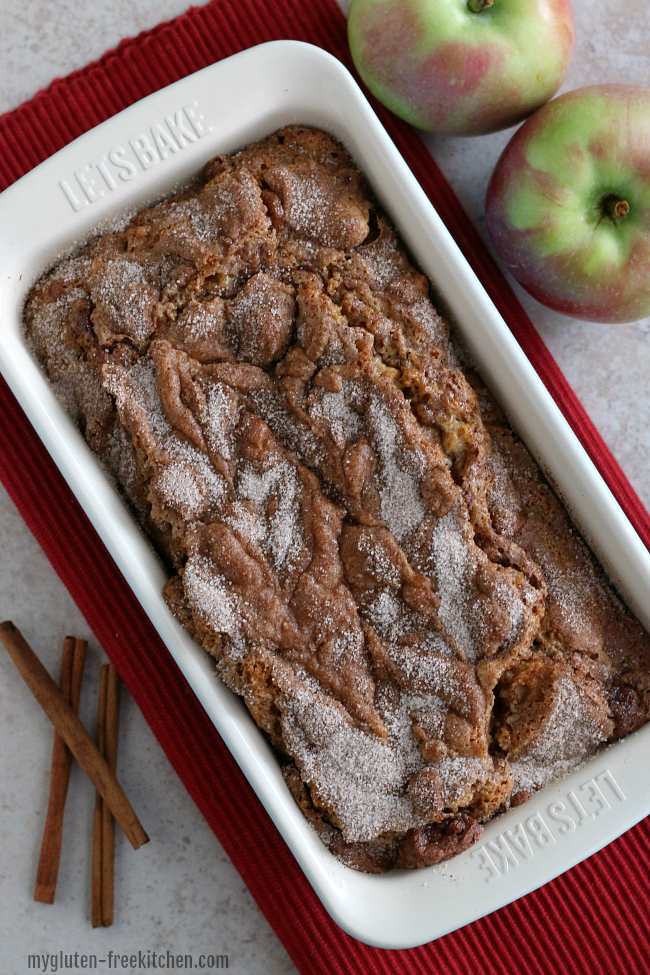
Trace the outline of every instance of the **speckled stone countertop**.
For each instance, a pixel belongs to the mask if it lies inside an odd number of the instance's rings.
[[[4,653],[0,654],[0,973],[18,975],[27,971],[27,954],[62,951],[130,953],[149,950],[229,955],[229,970],[240,975],[288,975],[297,971],[217,841],[182,786],[133,701],[123,693],[119,765],[120,779],[153,841],[135,854],[118,831],[116,859],[116,913],[112,929],[90,929],[90,863],[93,789],[78,768],[74,766],[66,813],[63,852],[55,905],[46,907],[31,900],[47,800],[51,746],[50,726]],[[644,503],[650,506],[650,321],[615,327],[576,322],[545,309],[514,286],[537,328]],[[97,58],[123,39],[184,11],[187,0],[118,0],[101,6],[86,0],[5,0],[0,4],[0,112],[11,110],[53,80]],[[94,726],[99,666],[103,655],[79,612],[0,486],[0,617],[14,619],[51,672],[57,674],[62,640],[68,632],[90,640],[81,717],[89,728]],[[577,53],[564,89],[605,82],[648,83],[647,39],[650,35],[650,8],[624,0],[573,0],[578,30]],[[428,145],[480,232],[486,237],[483,203],[489,175],[511,131],[473,140],[425,138]]]

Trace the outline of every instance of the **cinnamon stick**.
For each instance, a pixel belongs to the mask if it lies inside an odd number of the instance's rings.
[[[64,813],[72,762],[72,754],[61,736],[55,731],[52,754],[49,798],[35,886],[34,901],[52,904],[54,900],[61,853]],[[61,693],[77,715],[78,712],[87,644],[84,640],[66,637],[63,646],[60,677]]]
[[[112,925],[114,916],[114,866],[115,844],[115,819],[106,803],[102,805],[102,865],[101,898],[102,924],[106,927]],[[119,678],[113,663],[108,663],[107,669],[104,735],[104,755],[112,773],[116,775],[119,726]]]
[[[74,638],[74,648],[72,674],[70,704],[77,715],[78,713],[80,704],[81,688],[85,664],[88,642],[79,638]],[[73,638],[67,637],[68,640]]]
[[[107,803],[121,828],[135,849],[148,842],[148,837],[121,787],[88,733],[70,705],[65,700],[55,682],[14,625],[8,621],[0,624],[0,639],[36,698],[102,797]]]
[[[103,926],[102,897],[103,863],[103,809],[104,805],[101,795],[97,791],[93,819],[92,875],[91,894],[91,914],[92,928]],[[105,758],[105,730],[108,666],[103,664],[100,671],[100,680],[96,737],[98,750]]]
[[[102,802],[101,796],[97,792],[93,817],[92,850],[91,908],[91,922],[93,928],[102,926],[101,895],[101,870],[102,818],[101,814]]]

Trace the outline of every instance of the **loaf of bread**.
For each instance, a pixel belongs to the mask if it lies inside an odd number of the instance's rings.
[[[194,638],[215,657],[217,674],[238,694],[276,749],[289,789],[332,853],[357,870],[426,866],[454,856],[475,841],[487,820],[583,762],[605,743],[640,727],[650,716],[650,640],[613,590],[535,464],[477,378],[461,365],[446,323],[433,306],[428,282],[413,266],[343,146],[322,132],[293,125],[231,157],[217,156],[191,188],[135,216],[124,229],[99,237],[38,281],[27,302],[24,322],[31,346],[85,438],[114,478],[168,567],[167,602]]]

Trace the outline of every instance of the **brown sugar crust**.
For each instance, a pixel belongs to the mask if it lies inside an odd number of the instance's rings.
[[[291,794],[330,850],[350,867],[371,872],[431,865],[464,851],[481,833],[483,823],[590,756],[603,743],[633,731],[650,718],[650,641],[610,587],[559,502],[479,381],[460,365],[445,321],[433,307],[427,280],[415,270],[343,146],[322,132],[293,125],[233,156],[217,156],[189,189],[135,216],[124,229],[103,235],[38,281],[26,305],[26,329],[33,349],[91,447],[117,481],[169,568],[167,603],[193,637],[215,657],[218,675],[239,695],[278,753]]]

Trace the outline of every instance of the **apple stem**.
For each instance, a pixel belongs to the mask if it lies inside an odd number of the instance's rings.
[[[605,211],[614,222],[625,217],[629,213],[630,207],[626,200],[621,200],[614,194],[612,194],[603,201],[603,204]]]
[[[492,6],[494,1],[495,0],[468,0],[467,6],[470,11],[475,13],[479,13],[483,10]]]

